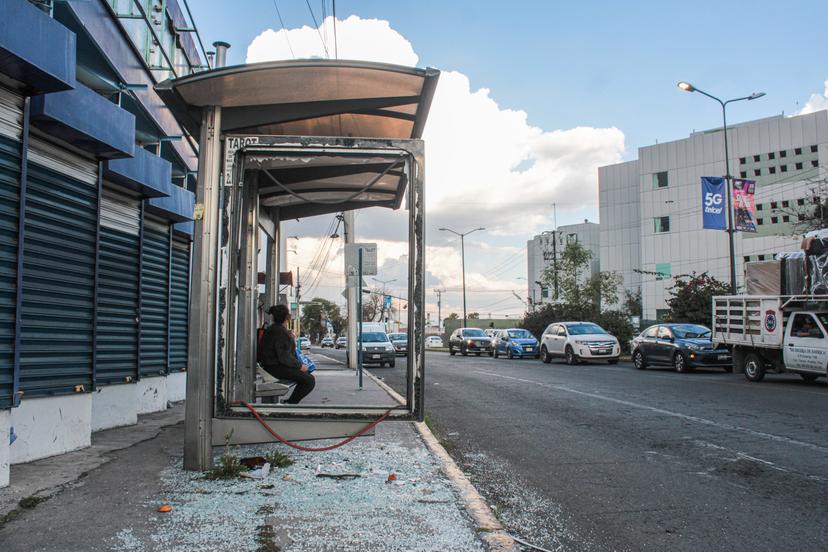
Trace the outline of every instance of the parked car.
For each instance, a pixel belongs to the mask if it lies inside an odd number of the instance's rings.
[[[550,324],[544,331],[541,340],[541,355],[544,363],[550,363],[553,357],[565,357],[567,364],[574,365],[584,360],[606,360],[610,364],[617,364],[620,354],[620,345],[617,339],[595,323],[580,321],[576,322],[562,322]]]
[[[493,339],[496,333],[497,333],[501,330],[498,330],[494,328],[488,328],[484,330],[485,335],[491,339]]]
[[[337,350],[342,348],[346,348],[347,346],[347,338],[346,336],[342,336],[338,338],[337,338],[334,345]]]
[[[506,355],[509,359],[530,356],[536,358],[540,358],[540,350],[538,341],[527,329],[512,328],[511,329],[499,330],[493,335],[493,355],[496,359],[500,354]]]
[[[448,347],[450,355],[454,355],[459,351],[464,357],[473,352],[477,357],[482,353],[492,355],[492,341],[480,328],[458,328],[451,334]]]
[[[325,348],[328,347],[333,348],[334,346],[334,339],[331,337],[326,337],[321,340],[320,345],[321,348]]]
[[[438,336],[430,336],[426,338],[425,345],[426,348],[441,348],[444,346],[442,338]]]
[[[389,338],[393,345],[394,345],[395,351],[398,356],[406,356],[408,348],[408,335],[405,333],[389,333]]]
[[[303,336],[299,338],[299,344],[298,342],[299,348],[303,351],[309,351],[311,348],[311,342],[309,338],[305,336]]]
[[[637,369],[644,369],[649,365],[673,366],[677,372],[685,372],[697,367],[723,368],[727,372],[733,371],[731,351],[724,347],[714,347],[711,331],[706,326],[691,324],[671,324],[652,325],[633,340],[631,349],[633,362]]]

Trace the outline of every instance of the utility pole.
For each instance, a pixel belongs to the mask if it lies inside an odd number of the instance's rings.
[[[438,331],[442,334],[443,329],[442,325],[441,308],[441,300],[442,294],[446,290],[436,289],[435,288],[434,292],[437,296],[438,316]]]
[[[301,293],[300,272],[300,268],[297,264],[296,275],[297,273],[296,298],[296,331],[297,339],[301,344]],[[302,345],[299,345],[300,350]]]
[[[357,337],[356,330],[358,321],[357,314],[357,304],[358,292],[361,296],[362,281],[358,281],[355,286],[347,287],[347,349],[348,367],[352,369],[356,370],[357,366]],[[343,232],[346,246],[355,243],[354,211],[345,211],[343,214]],[[345,265],[346,277],[352,276],[347,273],[350,268]]]

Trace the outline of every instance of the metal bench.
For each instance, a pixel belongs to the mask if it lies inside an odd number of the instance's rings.
[[[264,370],[262,367],[257,365],[257,373],[261,381],[256,382],[255,398],[261,398],[265,402],[281,402],[282,398],[291,393],[296,384],[293,380],[282,380],[275,378]]]

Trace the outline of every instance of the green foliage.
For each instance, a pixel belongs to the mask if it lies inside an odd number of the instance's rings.
[[[541,280],[545,286],[553,287],[556,280],[558,287],[558,300],[567,310],[584,313],[576,319],[590,319],[586,315],[595,315],[600,311],[602,306],[611,306],[618,303],[618,290],[622,283],[622,277],[614,272],[602,272],[592,275],[588,275],[593,254],[576,241],[567,245],[556,264],[548,266],[542,275]]]
[[[626,312],[615,310],[601,312],[593,321],[618,339],[621,347],[622,352],[629,352],[629,342],[636,333],[630,321],[629,316]]]
[[[277,451],[272,451],[263,456],[268,463],[270,463],[271,467],[284,468],[292,466],[295,462],[290,456],[284,453]]]
[[[675,276],[673,285],[669,290],[670,297],[667,301],[668,306],[667,321],[699,324],[710,327],[712,321],[712,298],[717,295],[730,295],[730,289],[729,285],[705,273],[698,274],[694,272],[689,275]]]
[[[225,439],[224,453],[220,459],[219,464],[206,472],[204,478],[210,480],[215,480],[232,479],[237,477],[244,472],[249,471],[248,467],[241,463],[240,458],[231,451],[230,441],[232,437],[233,430],[224,435]]]
[[[325,320],[329,320],[332,324],[334,329],[334,333],[340,336],[345,326],[345,322],[337,305],[329,300],[317,297],[313,299],[310,304],[303,306],[303,310],[301,320],[301,330],[303,334],[309,335],[312,341],[317,341],[327,334],[327,329],[325,325]]]
[[[642,301],[641,290],[639,289],[633,292],[629,290],[624,291],[623,307],[625,312],[631,316],[643,316],[643,305]]]

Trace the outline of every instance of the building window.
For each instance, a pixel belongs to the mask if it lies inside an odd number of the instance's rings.
[[[781,165],[780,167],[780,171],[783,172],[787,172],[787,165]]]
[[[785,224],[786,223],[790,222],[790,217],[787,215],[783,215],[782,220]]]
[[[758,218],[757,220],[757,224],[759,225],[763,225],[763,218]]]
[[[770,152],[768,155],[768,159],[771,160],[775,159],[775,154],[774,152]]]
[[[811,153],[817,153],[818,151],[818,146],[816,145],[811,145],[810,148]]]
[[[806,220],[807,216],[805,214],[801,213],[800,212],[797,216],[797,217],[799,221],[803,221]]]
[[[654,229],[655,233],[665,233],[670,231],[670,216],[663,216],[654,218]]]
[[[761,176],[761,169],[754,169],[754,176]]]
[[[771,218],[771,223],[773,224],[777,224],[778,222],[778,217],[774,216],[772,217]]]
[[[767,257],[763,254],[761,254],[758,256],[758,260],[760,261],[764,261],[766,258]]]
[[[804,198],[801,198],[797,199],[797,204],[798,206],[802,206],[806,203],[805,202]]]
[[[740,174],[741,178],[746,178],[747,176],[747,172],[745,171],[741,171]]]
[[[750,261],[751,257],[749,256],[744,256],[743,261],[745,263],[751,262]]]
[[[788,200],[783,200],[781,203],[782,207],[784,208],[788,208],[790,204]]]
[[[794,152],[796,156],[797,155],[801,155],[802,153],[802,148],[795,148]]]
[[[771,209],[774,210],[778,208],[778,203],[776,202],[771,202]]]
[[[754,155],[753,157],[753,161],[755,162],[759,162],[761,159],[760,155]]]
[[[656,276],[655,275],[656,280],[663,280],[668,279],[672,276],[671,271],[671,263],[657,263],[655,268]]]
[[[763,204],[759,203],[757,203],[756,206],[756,210],[758,211],[762,211],[763,209]]]
[[[770,167],[769,168],[769,173],[772,174],[776,174],[776,167],[772,167],[774,166]]]
[[[781,158],[786,158],[787,156],[787,152],[784,150],[783,150],[779,152],[780,159]]]
[[[654,173],[653,176],[653,186],[655,189],[668,187],[668,174],[667,170],[662,172]]]
[[[740,157],[739,162],[740,160],[740,164],[746,164],[746,158],[744,157]]]
[[[798,170],[802,170],[803,168],[803,164],[802,162],[799,162],[795,163],[795,169]]]
[[[818,160],[812,160],[811,163],[812,167],[818,167]]]

